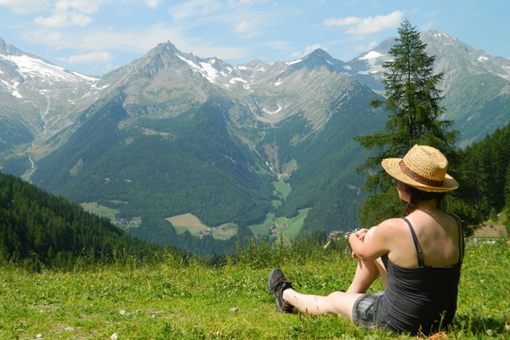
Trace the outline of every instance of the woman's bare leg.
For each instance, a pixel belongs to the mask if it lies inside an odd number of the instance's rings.
[[[327,296],[323,296],[302,294],[297,292],[291,288],[284,290],[283,299],[292,305],[301,312],[314,315],[333,313],[331,314],[339,314],[343,315],[352,321],[352,311],[353,305],[357,298],[364,294],[353,294],[341,292],[333,292]]]
[[[358,297],[362,296],[379,275],[385,287],[387,273],[380,257],[376,260],[368,261],[369,260],[359,261],[354,278],[347,292],[334,292],[326,296],[303,294],[297,292],[291,288],[289,288],[283,291],[283,299],[301,312],[314,315],[331,313],[336,314],[341,314],[352,320],[352,310],[354,303]],[[375,226],[366,233],[365,240],[369,240],[376,228]]]

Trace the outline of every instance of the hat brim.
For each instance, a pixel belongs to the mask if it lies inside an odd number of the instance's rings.
[[[452,191],[458,188],[458,182],[454,178],[447,174],[445,176],[442,186],[440,187],[429,186],[419,182],[408,176],[402,171],[399,164],[402,159],[398,158],[388,158],[382,160],[381,164],[384,169],[389,175],[398,180],[404,183],[423,191],[430,192],[447,192]]]

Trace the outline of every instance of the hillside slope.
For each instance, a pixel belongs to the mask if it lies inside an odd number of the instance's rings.
[[[0,306],[0,338],[35,338],[38,333],[45,338],[73,339],[80,338],[105,338],[204,339],[272,339],[276,338],[323,339],[341,338],[414,339],[404,335],[398,337],[378,330],[365,330],[342,318],[335,316],[310,317],[305,315],[277,313],[273,297],[266,291],[267,274],[276,266],[281,266],[297,290],[307,293],[325,294],[347,287],[355,270],[355,262],[340,248],[324,250],[320,244],[306,244],[300,243],[291,248],[255,248],[241,256],[237,263],[231,262],[224,265],[208,266],[194,259],[185,261],[180,257],[168,256],[165,261],[155,265],[138,267],[117,265],[87,268],[67,273],[48,271],[36,274],[0,263],[2,299]],[[468,244],[460,282],[457,314],[447,336],[452,339],[508,338],[510,332],[507,321],[510,310],[510,276],[501,274],[510,266],[510,246],[502,240],[491,244]],[[370,292],[382,288],[377,284]]]
[[[51,195],[40,189],[13,176],[0,175],[0,259],[16,262],[24,262],[36,268],[42,264],[60,267],[71,267],[79,257],[91,262],[100,261],[110,261],[132,255],[141,258],[154,256],[158,247],[136,240],[114,226],[106,219],[87,213],[80,207],[63,198]]]

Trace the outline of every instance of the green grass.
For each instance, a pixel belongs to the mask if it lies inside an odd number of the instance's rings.
[[[93,213],[102,217],[106,217],[107,218],[111,221],[115,220],[116,216],[119,212],[119,210],[100,205],[96,202],[85,202],[80,204],[85,210],[91,213]]]
[[[127,262],[119,265],[88,267],[68,272],[44,270],[40,273],[28,272],[9,264],[0,264],[0,339],[25,338],[30,339],[40,334],[47,339],[70,339],[83,338],[106,339],[115,333],[122,339],[249,339],[318,338],[373,339],[393,337],[379,330],[365,330],[340,317],[279,314],[275,311],[273,298],[266,292],[266,281],[269,270],[280,265],[300,292],[324,294],[347,287],[355,269],[355,263],[336,246],[324,251],[321,246],[304,242],[272,249],[268,246],[252,246],[240,255],[238,260],[215,266],[207,265],[199,260],[169,255],[160,263],[143,265]],[[509,338],[510,331],[505,329],[505,322],[510,316],[510,275],[510,244],[505,240],[493,245],[486,244],[468,247],[461,278],[457,316],[447,338],[453,339],[497,337]],[[381,289],[378,283],[374,289]]]
[[[227,240],[229,239],[237,234],[237,225],[230,223],[226,223],[228,224],[221,225],[217,227],[212,229],[212,234],[213,238],[220,240]]]
[[[274,220],[274,214],[272,213],[268,213],[265,220],[261,223],[260,224],[252,225],[248,227],[252,232],[253,234],[257,236],[262,235],[268,235],[270,232],[273,220]]]
[[[309,209],[302,209],[296,216],[291,218],[283,217],[277,217],[276,219],[273,213],[269,213],[266,217],[265,221],[260,224],[249,226],[249,228],[254,235],[258,236],[265,235],[269,235],[274,225],[276,226],[277,231],[278,235],[273,236],[283,236],[284,241],[290,241],[297,237],[302,228]]]
[[[306,217],[308,213],[309,209],[302,209],[296,216],[292,218],[280,217],[275,220],[278,227],[281,232],[284,239],[288,241],[292,240],[297,237],[303,226]]]
[[[290,193],[291,189],[291,185],[282,181],[278,181],[273,183],[276,191],[280,194],[284,201],[287,198]]]

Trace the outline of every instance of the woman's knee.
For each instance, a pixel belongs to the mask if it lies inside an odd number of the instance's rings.
[[[373,236],[373,235],[376,231],[377,227],[375,226],[373,227],[371,227],[367,232],[364,238],[364,242],[366,242],[370,240]]]

